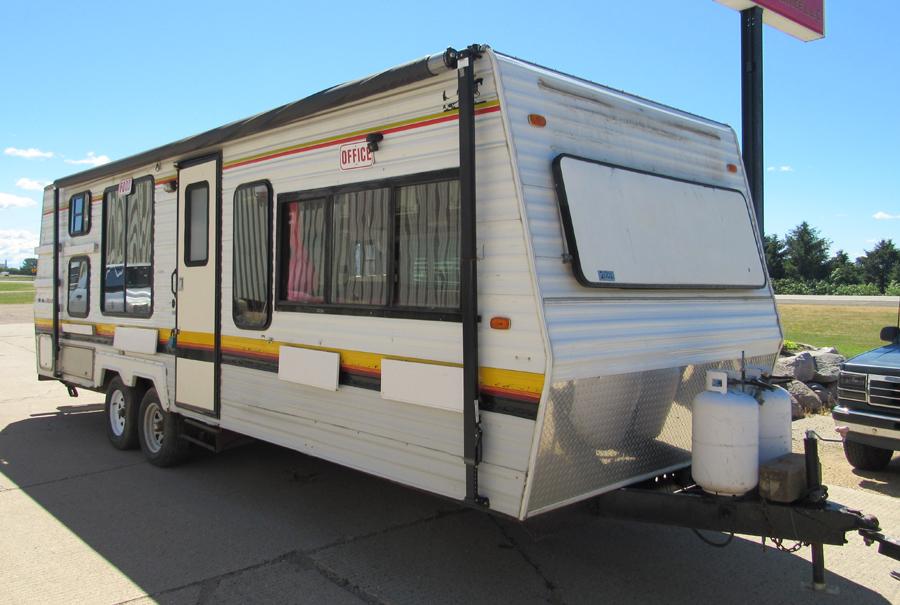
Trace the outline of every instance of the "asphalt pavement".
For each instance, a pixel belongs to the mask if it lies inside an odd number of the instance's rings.
[[[791,554],[763,547],[758,540],[738,537],[725,550],[707,547],[688,530],[597,518],[581,505],[522,524],[268,444],[254,443],[216,455],[200,452],[178,469],[160,469],[145,463],[139,451],[115,451],[106,441],[101,396],[87,391],[71,400],[59,383],[35,381],[33,326],[21,323],[0,326],[0,603],[598,603],[826,603],[883,604],[900,602],[900,583],[888,576],[899,564],[879,556],[853,535],[846,547],[826,547],[828,594],[810,591],[809,548]],[[884,527],[900,534],[900,508],[895,497],[835,487],[832,498],[879,516]]]

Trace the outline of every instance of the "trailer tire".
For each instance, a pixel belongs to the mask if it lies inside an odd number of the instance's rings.
[[[843,445],[846,459],[857,470],[876,471],[883,470],[890,462],[893,454],[892,450],[880,448],[857,442],[845,438]]]
[[[120,377],[116,376],[110,382],[107,388],[104,409],[105,413],[107,438],[114,447],[121,450],[133,449],[138,446],[138,437],[137,420],[141,394],[137,389],[126,386]]]
[[[146,392],[140,405],[138,432],[141,449],[148,461],[155,466],[166,467],[175,465],[183,461],[187,455],[189,443],[180,438],[182,427],[182,421],[179,415],[164,411],[155,388],[151,388]]]

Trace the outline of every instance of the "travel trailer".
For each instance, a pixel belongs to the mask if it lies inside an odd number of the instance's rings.
[[[40,378],[106,393],[106,431],[116,448],[140,447],[151,462],[166,466],[181,461],[188,447],[220,448],[237,433],[521,519],[691,465],[691,400],[704,389],[707,369],[738,369],[742,363],[770,370],[783,341],[735,133],[725,125],[496,52],[485,45],[450,50],[318,93],[282,107],[55,181],[44,193],[35,312],[37,367]]]

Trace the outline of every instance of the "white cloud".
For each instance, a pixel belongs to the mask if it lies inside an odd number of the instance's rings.
[[[7,155],[29,159],[45,159],[54,157],[55,153],[47,151],[46,152],[35,148],[21,149],[13,147],[8,147],[3,151]]]
[[[88,152],[85,158],[78,160],[66,159],[65,162],[69,164],[78,165],[84,165],[99,166],[110,162],[110,158],[108,156],[104,155],[97,156],[94,152]]]
[[[36,202],[32,199],[11,194],[0,192],[0,209],[15,207],[21,208],[35,206]]]
[[[0,260],[4,260],[8,262],[10,267],[19,267],[25,258],[35,257],[34,249],[39,243],[37,234],[31,232],[27,230],[8,230],[0,229]]]
[[[879,211],[871,216],[876,220],[895,220],[900,219],[900,214],[890,214],[883,211]]]
[[[793,172],[795,171],[793,167],[789,165],[783,165],[779,166],[771,166],[767,167],[767,172]]]
[[[34,180],[24,177],[16,181],[16,186],[20,188],[25,190],[36,191],[42,191],[48,183],[41,181]]]

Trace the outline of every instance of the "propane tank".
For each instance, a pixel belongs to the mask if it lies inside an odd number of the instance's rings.
[[[721,371],[707,371],[706,390],[694,397],[692,412],[692,474],[697,484],[707,492],[726,495],[742,495],[754,488],[758,482],[759,438],[759,404],[752,395],[728,389],[727,374]]]
[[[762,389],[757,397],[761,404],[759,412],[759,463],[762,464],[791,452],[791,398],[789,392],[775,385],[772,389]]]

